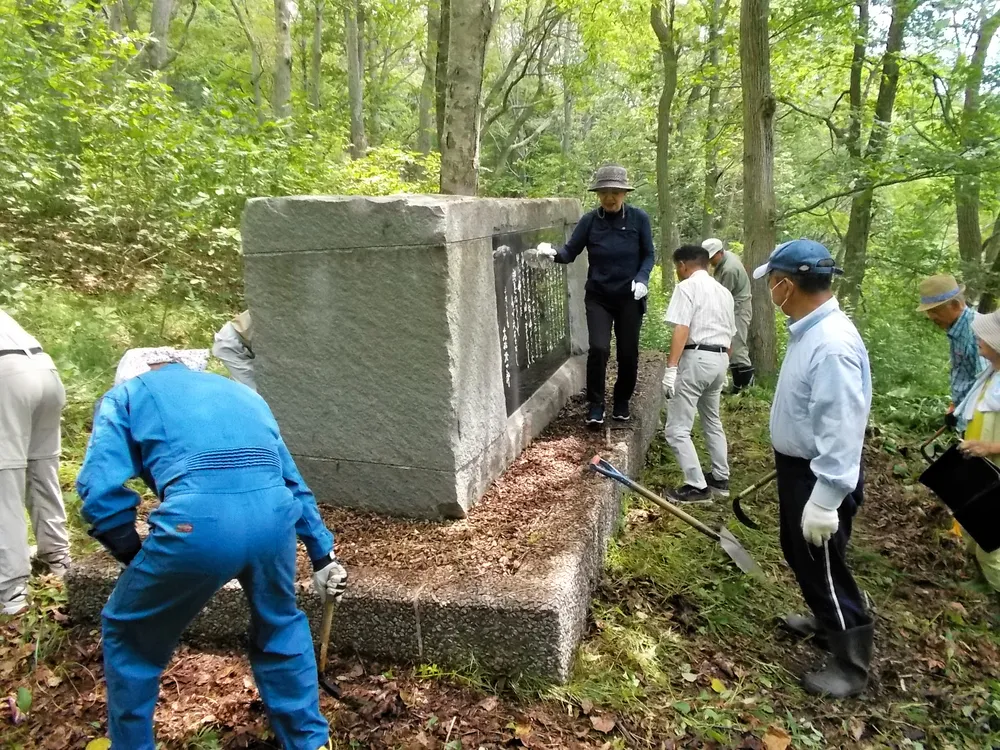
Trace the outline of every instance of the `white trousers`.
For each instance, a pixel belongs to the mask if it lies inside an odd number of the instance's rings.
[[[59,482],[60,416],[65,403],[65,391],[48,355],[26,356],[10,354],[0,357],[0,603],[23,591],[30,574],[30,565],[25,506],[28,511],[37,542],[39,559],[45,562],[60,562],[69,555],[69,540],[66,525],[66,515]]]
[[[668,401],[666,426],[664,432],[665,440],[674,452],[684,476],[684,484],[703,490],[707,485],[691,435],[696,413],[701,416],[701,426],[712,464],[712,473],[717,480],[729,479],[728,446],[720,416],[721,394],[725,384],[729,361],[728,354],[694,350],[684,351],[679,364],[674,396]]]

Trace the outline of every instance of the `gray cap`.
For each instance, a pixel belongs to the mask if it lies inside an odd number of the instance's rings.
[[[614,164],[610,164],[599,167],[595,174],[591,185],[589,191],[598,191],[603,189],[614,190],[632,191],[634,188],[629,184],[627,171],[624,167]]]

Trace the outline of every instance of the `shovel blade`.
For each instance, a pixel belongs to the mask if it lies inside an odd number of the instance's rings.
[[[730,531],[726,527],[719,528],[720,545],[732,561],[745,573],[761,580],[767,580],[764,572]]]

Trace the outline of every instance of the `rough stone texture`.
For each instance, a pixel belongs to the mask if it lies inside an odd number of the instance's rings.
[[[509,200],[440,196],[396,196],[387,198],[305,197],[250,200],[245,211],[242,231],[249,307],[254,317],[257,380],[307,481],[322,502],[411,517],[461,517],[515,455],[504,399],[497,320],[492,239],[494,234],[555,228],[567,235],[581,215],[577,200]],[[583,289],[587,264],[579,261],[569,269],[571,348],[575,355],[587,351]],[[548,390],[565,399],[563,389]]]
[[[447,668],[462,668],[474,661],[481,669],[496,675],[530,674],[557,681],[568,679],[575,649],[584,632],[591,595],[602,568],[604,550],[620,515],[621,487],[609,481],[580,479],[580,492],[591,496],[583,516],[573,526],[575,534],[561,552],[523,574],[500,579],[414,580],[402,572],[360,567],[351,568],[351,587],[337,611],[332,641],[334,648],[403,663],[434,663]],[[629,428],[610,431],[613,440],[620,438],[609,455],[620,468],[635,476],[658,425],[662,401],[659,385],[663,370],[663,358],[644,361],[640,376],[641,388],[633,403],[634,422]],[[243,642],[249,617],[244,597],[235,581],[218,593],[185,634],[185,641],[202,645],[235,645]],[[69,613],[75,622],[94,623],[113,586],[118,570],[108,557],[99,554],[76,565],[68,576]],[[307,580],[299,583],[299,604],[308,615],[315,635],[321,620],[321,607]]]

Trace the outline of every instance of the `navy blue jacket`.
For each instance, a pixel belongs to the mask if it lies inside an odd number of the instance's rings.
[[[554,258],[557,263],[572,263],[586,247],[588,253],[589,267],[586,291],[608,297],[623,297],[631,294],[631,283],[635,281],[648,285],[655,258],[650,219],[642,209],[626,204],[618,214],[608,214],[600,207],[584,215],[577,225],[570,239]]]

